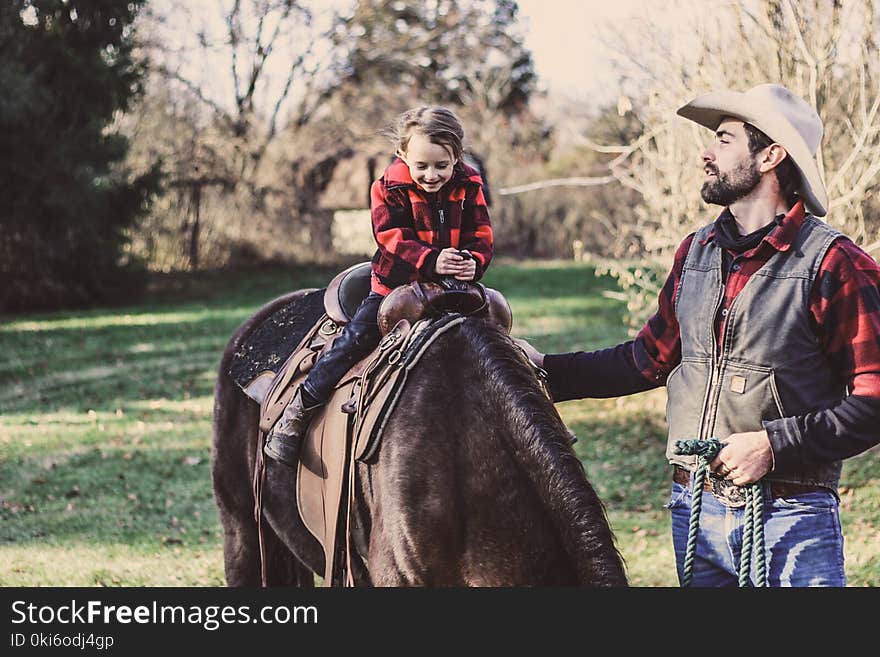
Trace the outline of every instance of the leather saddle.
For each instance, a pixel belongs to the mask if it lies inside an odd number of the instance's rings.
[[[395,289],[383,301],[379,310],[380,343],[374,352],[352,367],[337,383],[330,399],[313,417],[302,446],[296,480],[296,502],[302,522],[325,549],[325,586],[333,585],[339,554],[339,535],[348,535],[344,523],[348,517],[342,507],[345,490],[351,496],[356,461],[369,461],[378,451],[385,422],[404,389],[407,375],[416,365],[429,344],[471,315],[477,315],[509,332],[512,324],[512,314],[508,303],[499,292],[481,285],[444,281],[444,284],[415,282]],[[264,372],[242,388],[260,403],[260,450],[266,434],[279,418],[298,386],[322,352],[338,337],[370,290],[370,262],[353,265],[336,276],[323,293],[324,311],[277,372]]]

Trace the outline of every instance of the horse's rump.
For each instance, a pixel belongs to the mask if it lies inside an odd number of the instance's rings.
[[[245,394],[230,375],[235,355],[256,331],[277,312],[295,304],[313,290],[301,290],[283,295],[266,304],[240,326],[229,341],[220,362],[215,389],[211,465],[213,490],[224,532],[225,579],[230,586],[258,586],[261,582],[261,565],[265,564],[268,585],[305,586],[313,585],[315,573],[323,569],[323,555],[318,546],[305,530],[299,531],[301,523],[289,500],[293,482],[290,468],[269,466],[271,476],[266,487],[267,503],[276,509],[276,522],[263,524],[262,547],[258,526],[254,518],[255,502],[253,483],[258,445],[259,405]],[[288,503],[280,504],[279,499],[286,499]]]

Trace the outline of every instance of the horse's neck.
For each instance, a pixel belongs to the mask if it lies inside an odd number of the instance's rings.
[[[472,328],[454,331],[431,347],[413,371],[394,414],[389,419],[376,461],[361,469],[360,496],[366,510],[373,518],[368,561],[374,582],[389,584],[400,578],[438,585],[468,585],[563,584],[575,581],[575,571],[550,521],[541,497],[535,494],[536,483],[523,467],[516,433],[527,429],[528,413],[515,418],[505,409],[515,404],[522,391],[504,386],[532,384],[530,373],[507,342],[470,341],[479,335]],[[517,364],[522,371],[504,380],[503,373]],[[509,545],[520,545],[511,552]],[[497,357],[501,362],[486,362]]]

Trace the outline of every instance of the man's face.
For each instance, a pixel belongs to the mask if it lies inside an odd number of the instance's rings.
[[[431,142],[429,138],[423,134],[414,131],[410,138],[405,152],[399,154],[408,166],[412,179],[423,189],[428,192],[437,192],[452,176],[456,161],[448,147]]]
[[[706,203],[729,206],[751,193],[761,180],[756,159],[748,150],[748,136],[743,126],[743,122],[733,119],[724,119],[717,128],[714,140],[705,150],[702,155],[706,177],[701,189],[701,196]]]

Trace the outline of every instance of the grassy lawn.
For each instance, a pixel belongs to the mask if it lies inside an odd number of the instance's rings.
[[[223,347],[236,327],[266,301],[290,289],[325,286],[331,270],[268,269],[244,274],[217,273],[161,278],[143,302],[123,308],[5,317],[0,324],[0,586],[70,585],[209,586],[223,585],[221,529],[211,493],[209,458],[214,379]],[[664,460],[664,389],[624,398],[560,403],[562,417],[580,438],[575,446],[608,510],[633,585],[676,586],[667,511],[669,469]],[[514,332],[546,351],[601,348],[626,339],[622,302],[601,295],[615,283],[595,276],[590,266],[568,262],[496,263],[485,282],[506,293],[514,312]],[[845,463],[841,508],[851,586],[880,586],[880,455],[875,451]]]

